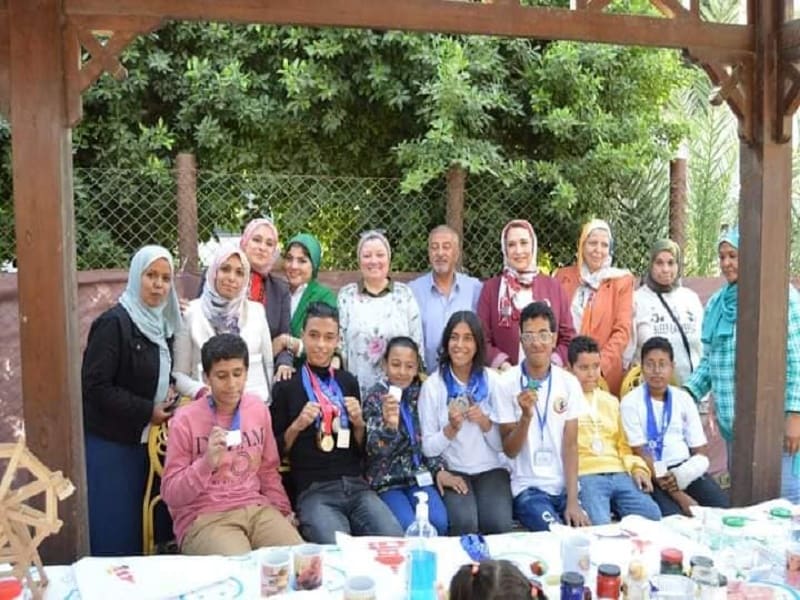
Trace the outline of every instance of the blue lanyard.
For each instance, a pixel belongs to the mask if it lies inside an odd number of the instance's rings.
[[[660,430],[657,426],[655,416],[653,404],[648,385],[644,384],[644,397],[647,414],[647,432],[648,448],[656,461],[662,461],[665,436],[671,420],[672,412],[672,399],[669,387],[665,391],[663,412]]]
[[[413,416],[411,410],[410,401],[408,398],[408,387],[402,393],[403,397],[400,402],[400,414],[408,436],[412,454],[412,459],[415,471],[419,469],[421,464],[421,459],[418,447],[414,424]]]
[[[538,401],[534,406],[536,413],[540,431],[540,440],[543,445],[544,437],[549,411],[549,404],[552,387],[551,380],[552,369],[548,370],[547,377],[541,381],[532,379],[528,374],[524,360],[521,364],[520,386],[521,390],[532,389],[538,391],[544,383],[547,383],[547,393],[543,416],[539,409],[539,405]]]
[[[343,429],[347,429],[349,425],[348,414],[344,404],[344,399],[342,390],[335,378],[332,367],[329,371],[329,381],[325,382],[313,373],[307,363],[303,365],[301,372],[302,383],[307,396],[312,403],[320,404],[320,400],[319,395],[324,395],[322,396],[338,408],[338,416],[340,420],[340,424]],[[316,419],[316,427],[319,428],[321,418],[319,414]],[[320,391],[315,390],[314,382]]]
[[[475,372],[471,373],[469,380],[466,386],[459,384],[456,379],[449,366],[444,366],[441,370],[441,374],[447,389],[448,404],[455,398],[461,396],[467,396],[473,403],[480,404],[488,397],[488,387],[486,375],[482,368]]]
[[[240,406],[241,402],[238,402],[231,421],[229,428],[232,431],[241,429],[241,425]],[[209,406],[214,416],[214,421],[216,426],[218,424],[216,406],[212,398],[209,394],[208,400]]]

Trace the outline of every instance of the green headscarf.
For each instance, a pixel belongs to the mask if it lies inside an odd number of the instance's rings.
[[[669,239],[660,239],[650,248],[650,259],[647,274],[645,275],[644,282],[650,289],[657,293],[667,293],[675,289],[680,286],[680,280],[682,273],[682,255],[681,250],[677,243]],[[656,258],[660,253],[665,251],[669,252],[674,258],[678,266],[677,274],[671,285],[664,285],[655,281],[652,276],[652,269]]]
[[[308,233],[298,233],[287,242],[287,249],[293,244],[297,244],[303,247],[306,251],[312,264],[312,280],[316,279],[321,265],[322,251],[319,241],[312,235]]]
[[[336,296],[329,288],[316,281],[321,263],[322,251],[320,243],[313,235],[306,233],[300,233],[291,238],[286,245],[287,250],[294,244],[300,245],[307,253],[312,265],[312,277],[306,287],[294,312],[291,316],[290,329],[292,336],[299,338],[302,334],[303,323],[309,305],[313,302],[321,301],[336,309],[337,305]]]

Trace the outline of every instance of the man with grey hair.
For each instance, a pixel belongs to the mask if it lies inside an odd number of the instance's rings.
[[[460,238],[456,231],[446,225],[439,225],[430,232],[428,240],[428,255],[432,270],[408,283],[419,305],[423,327],[425,365],[429,374],[438,367],[438,351],[443,330],[449,318],[454,312],[464,310],[476,311],[482,283],[477,279],[456,271],[460,256]]]

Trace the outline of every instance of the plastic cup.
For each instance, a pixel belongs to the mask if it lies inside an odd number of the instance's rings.
[[[368,576],[354,576],[347,579],[344,589],[344,600],[377,600],[376,584],[374,580]]]
[[[291,554],[288,550],[275,548],[262,551],[260,556],[261,588],[261,597],[267,597],[283,593],[287,591],[289,587]]]
[[[323,571],[322,546],[311,544],[306,544],[295,549],[293,557],[295,580],[295,590],[313,590],[321,587],[323,580]]]
[[[581,535],[571,535],[561,540],[561,550],[562,572],[573,572],[580,573],[585,579],[588,575],[591,567],[591,540],[587,536]]]

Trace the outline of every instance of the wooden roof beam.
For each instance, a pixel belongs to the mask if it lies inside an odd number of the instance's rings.
[[[222,2],[210,0],[63,0],[64,12],[69,17],[96,17],[106,21],[119,17],[315,26],[333,26],[507,36],[542,39],[559,39],[630,45],[676,48],[703,46],[710,48],[751,52],[754,47],[754,30],[752,25],[735,25],[705,22],[695,18],[672,19],[590,11],[521,6],[518,2],[482,3],[445,0],[229,0]]]

